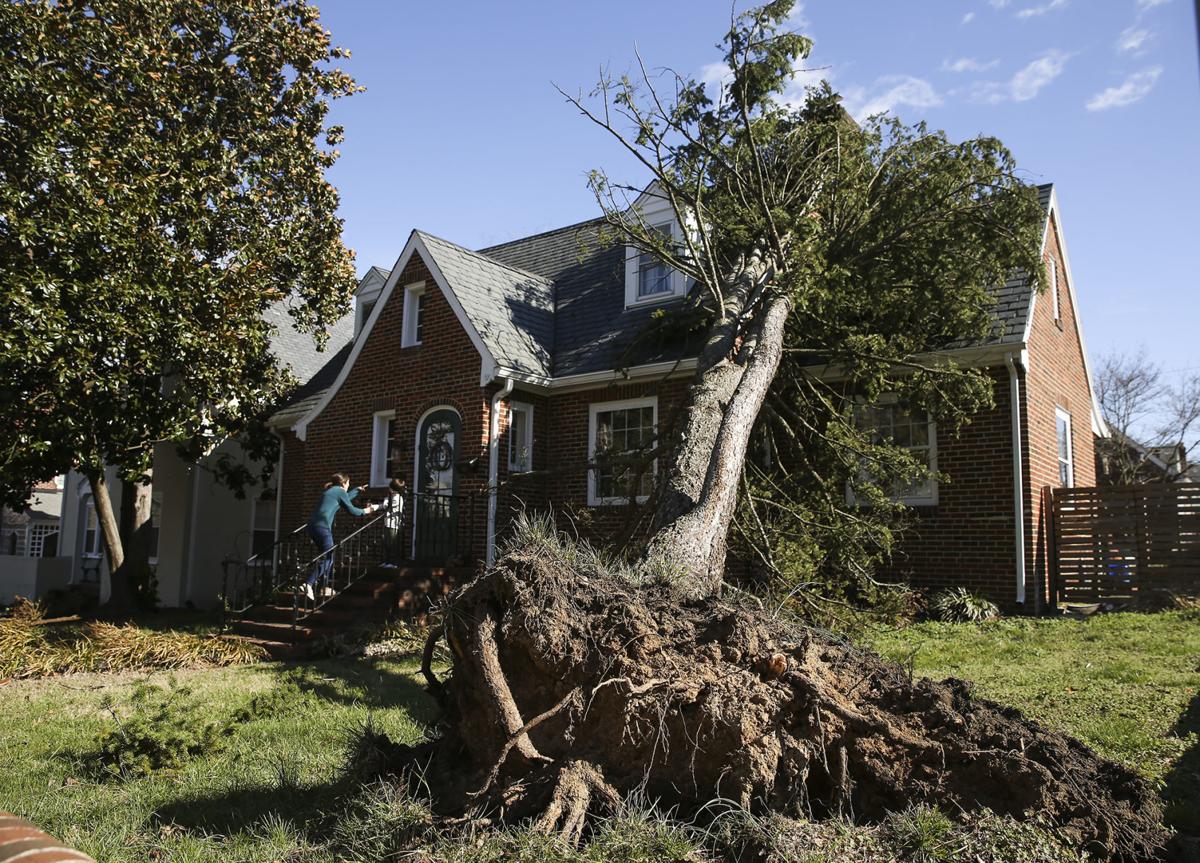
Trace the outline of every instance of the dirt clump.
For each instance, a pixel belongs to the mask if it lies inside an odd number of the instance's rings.
[[[444,637],[453,655],[452,671],[444,682],[424,668],[444,711],[442,734],[404,757],[417,766],[440,814],[514,821],[532,818],[544,830],[574,841],[583,833],[589,812],[611,810],[623,796],[635,793],[690,817],[718,797],[755,812],[873,824],[916,804],[931,804],[952,815],[986,811],[1050,824],[1063,839],[1103,860],[1155,860],[1166,839],[1153,789],[1134,772],[1098,756],[1080,742],[1030,722],[1017,711],[974,696],[964,681],[912,680],[905,669],[816,629],[720,598],[682,603],[667,585],[642,584],[592,569],[585,578],[568,562],[533,545],[510,551],[496,566],[452,596],[435,637]]]

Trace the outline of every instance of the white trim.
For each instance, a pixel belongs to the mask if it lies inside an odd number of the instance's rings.
[[[1048,260],[1046,269],[1049,271],[1049,288],[1052,300],[1052,304],[1053,318],[1055,322],[1061,322],[1061,305],[1059,293],[1058,264],[1056,259],[1051,255]]]
[[[419,254],[481,358],[480,386],[484,386],[496,376],[496,362],[441,272],[418,231],[414,230],[397,260],[362,331],[355,340],[350,354],[332,385],[327,389],[318,402],[307,414],[291,427],[301,441],[306,440],[308,426],[314,421],[333,399],[348,377],[362,349],[395,288],[406,265],[415,253]]]
[[[648,407],[653,409],[652,419],[653,425],[657,429],[657,410],[658,402],[657,395],[637,398],[593,403],[589,404],[587,490],[587,506],[601,506],[625,504],[629,502],[629,497],[615,497],[599,498],[596,493],[596,479],[594,466],[597,426],[597,414],[601,412]],[[653,479],[657,472],[657,459],[649,467],[650,474]],[[637,503],[644,503],[649,497],[645,495],[639,495],[634,498]]]
[[[535,375],[503,366],[497,367],[497,376],[513,380],[531,387],[547,390],[587,390],[610,384],[619,384],[652,377],[669,377],[692,372],[697,368],[697,357],[653,363],[621,369],[610,369],[553,378]]]
[[[424,296],[426,292],[425,280],[422,280],[404,285],[403,296],[401,348],[419,347],[422,343],[418,336],[421,319],[420,297]]]
[[[1023,453],[1021,427],[1021,401],[1019,377],[1013,354],[1008,354],[1005,359],[1010,378],[1011,430],[1013,471],[1015,527],[1014,536],[1016,556],[1015,560],[1016,602],[1023,605],[1026,597],[1026,584],[1024,521],[1024,506]]]
[[[386,485],[389,479],[387,472],[388,439],[387,434],[388,423],[396,419],[396,410],[375,411],[372,418],[371,457],[368,484],[373,487],[378,487]]]
[[[1071,304],[1077,337],[1079,341],[1085,374],[1092,402],[1091,419],[1092,430],[1096,434],[1106,438],[1109,434],[1093,383],[1088,352],[1081,322],[1082,317],[1075,290],[1075,282],[1070,264],[1065,232],[1061,228],[1061,219],[1057,194],[1057,187],[1052,187],[1040,252],[1044,256],[1052,223],[1059,226],[1058,237],[1063,275],[1067,281],[1067,295]],[[1031,294],[1022,348],[1027,347],[1030,341],[1038,294],[1034,290]]]
[[[674,268],[669,269],[670,290],[643,297],[639,295],[642,251],[626,243],[624,268],[625,274],[625,310],[656,305],[680,299],[686,294],[686,276]],[[672,240],[678,241],[682,239],[682,231],[669,200],[652,192],[657,184],[653,183],[639,197],[630,208],[643,223],[655,230],[668,228]]]
[[[1066,462],[1068,473],[1067,481],[1064,487],[1074,487],[1075,483],[1074,470],[1073,431],[1073,424],[1071,415],[1066,409],[1056,405],[1055,410],[1055,461],[1061,483],[1061,469],[1063,460],[1060,451],[1058,435],[1058,423],[1060,419],[1065,420],[1066,430],[1067,457]]]
[[[530,403],[510,400],[508,405],[509,419],[506,431],[507,439],[507,456],[508,472],[513,473],[523,473],[532,471],[534,406]],[[526,455],[522,462],[514,462],[513,453],[513,412],[520,412],[525,414],[526,430]]]

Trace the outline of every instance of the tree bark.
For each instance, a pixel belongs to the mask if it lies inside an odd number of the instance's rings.
[[[123,480],[122,485],[121,514],[121,534],[124,556],[125,586],[130,589],[130,600],[134,599],[132,587],[136,585],[143,586],[148,590],[152,587],[151,583],[150,558],[154,549],[151,548],[152,486],[149,482]],[[154,597],[145,597],[152,601]]]
[[[792,305],[786,295],[764,298],[735,352],[727,348],[719,358],[709,354],[721,345],[737,344],[736,316],[727,330],[717,328],[701,356],[701,366],[689,394],[684,427],[676,444],[665,487],[655,516],[655,528],[644,559],[664,564],[688,597],[703,597],[717,592],[723,580],[727,537],[736,506],[741,473],[752,430],[781,359],[786,321]]]
[[[110,597],[104,608],[108,614],[124,614],[129,609],[129,593],[125,563],[125,555],[116,512],[114,511],[104,468],[84,471],[92,490],[94,505],[107,559],[110,583]]]

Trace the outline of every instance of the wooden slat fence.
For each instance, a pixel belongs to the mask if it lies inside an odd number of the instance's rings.
[[[1130,486],[1057,488],[1044,490],[1051,503],[1047,545],[1056,602],[1126,602],[1159,590],[1200,595],[1200,484],[1155,484]]]

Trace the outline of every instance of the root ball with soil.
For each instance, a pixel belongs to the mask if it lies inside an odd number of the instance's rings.
[[[586,567],[544,544],[529,542],[511,548],[497,565],[450,598],[441,630],[452,655],[452,670],[443,682],[424,666],[444,710],[442,735],[400,759],[420,770],[438,813],[448,818],[481,817],[508,822],[532,820],[540,828],[574,842],[586,831],[589,813],[611,811],[631,793],[690,818],[718,797],[754,810],[818,820],[839,817],[870,824],[916,804],[931,804],[950,814],[990,812],[1050,824],[1067,842],[1106,860],[1153,860],[1166,839],[1153,789],[1134,772],[1098,756],[1080,742],[1027,720],[1020,712],[974,696],[966,682],[913,680],[903,668],[818,629],[719,598],[683,601],[668,583],[638,583],[598,566]]]

